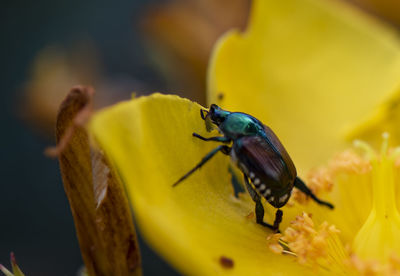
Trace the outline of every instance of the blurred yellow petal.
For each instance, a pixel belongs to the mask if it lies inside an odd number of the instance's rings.
[[[206,143],[192,137],[192,131],[208,136],[205,129],[204,122],[200,117],[200,105],[178,97],[156,94],[148,97],[143,97],[119,104],[96,114],[90,123],[89,127],[94,139],[103,150],[110,161],[121,176],[125,184],[139,225],[144,235],[154,248],[183,273],[193,275],[267,275],[292,274],[301,275],[305,270],[291,257],[284,258],[271,252],[268,247],[267,237],[271,231],[256,224],[253,218],[247,217],[254,210],[254,206],[247,194],[240,200],[234,197],[228,171],[229,159],[222,154],[218,154],[200,170],[175,188],[170,187],[176,180],[194,166],[203,156],[218,144]],[[272,221],[271,212],[267,212],[265,219]]]
[[[246,33],[230,32],[219,42],[212,59],[209,72],[209,103],[215,102],[230,110],[238,110],[250,113],[269,125],[278,135],[290,153],[302,174],[305,170],[317,165],[329,158],[336,151],[342,148],[347,132],[368,117],[370,113],[391,96],[400,85],[400,42],[392,31],[379,25],[371,19],[343,4],[335,1],[307,0],[287,0],[283,1],[265,0],[255,0],[252,12],[251,23]],[[221,92],[224,96],[221,101],[217,99]]]

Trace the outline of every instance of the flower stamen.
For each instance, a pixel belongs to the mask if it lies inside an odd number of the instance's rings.
[[[339,254],[338,256],[330,254],[332,251],[336,252],[340,252],[344,250],[331,250],[333,247],[336,248],[335,244],[340,241],[336,236],[340,231],[333,225],[328,224],[326,221],[321,224],[316,228],[309,214],[303,212],[302,215],[297,216],[295,220],[291,222],[291,226],[286,229],[283,235],[279,234],[272,235],[270,238],[270,249],[277,254],[288,254],[294,256],[296,256],[299,263],[313,267],[326,267],[332,263],[342,263],[342,256]]]
[[[370,160],[372,167],[372,208],[368,217],[364,224],[358,232],[353,242],[354,252],[362,258],[367,259],[375,258],[382,261],[387,260],[393,252],[400,252],[400,237],[398,233],[400,233],[400,215],[396,206],[395,180],[395,167],[394,156],[396,156],[398,151],[397,149],[390,153],[389,148],[389,135],[384,132],[380,155],[379,157],[376,153],[372,155]]]
[[[400,192],[395,188],[400,179],[400,147],[392,149],[389,146],[389,134],[385,132],[382,136],[383,140],[379,151],[375,151],[368,143],[358,140],[353,143],[361,152],[349,150],[337,155],[328,166],[319,168],[310,172],[307,183],[315,193],[331,191],[330,196],[336,207],[334,213],[325,213],[322,217],[331,223],[325,221],[317,226],[308,214],[304,213],[293,221],[283,234],[272,239],[270,247],[275,253],[283,254],[289,252],[296,257],[299,263],[312,267],[317,267],[342,274],[350,274],[350,270],[361,275],[400,275],[400,242],[400,213],[395,202]],[[307,206],[313,213],[319,222],[322,214],[320,209],[316,209],[312,206]],[[294,200],[300,203],[308,203],[307,197],[295,193]],[[341,232],[339,237],[337,227],[330,223],[340,226]]]

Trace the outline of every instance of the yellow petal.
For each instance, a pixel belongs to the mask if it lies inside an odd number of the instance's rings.
[[[208,137],[212,134],[206,132],[204,122],[200,117],[200,105],[178,97],[156,94],[148,97],[143,97],[119,104],[94,115],[88,127],[94,138],[121,176],[126,186],[141,231],[154,248],[183,273],[193,275],[295,275],[305,273],[305,269],[297,264],[293,258],[273,254],[268,247],[267,237],[271,231],[256,224],[253,218],[247,217],[255,208],[247,194],[240,200],[234,197],[228,171],[229,159],[222,154],[217,154],[212,160],[177,187],[172,188],[172,184],[195,165],[207,152],[216,147],[217,143],[202,141],[191,136],[193,131]],[[271,213],[267,213],[265,219],[272,221]]]
[[[377,259],[384,262],[389,260],[394,253],[398,256],[400,252],[400,214],[396,205],[397,200],[396,195],[396,185],[399,181],[398,177],[398,169],[395,164],[400,149],[393,150],[395,154],[388,154],[388,136],[387,132],[383,137],[384,141],[383,140],[380,156],[372,156],[371,160],[372,168],[372,209],[368,217],[354,239],[354,247],[355,251],[360,257]]]
[[[308,0],[255,0],[252,12],[251,23],[246,33],[230,32],[218,44],[213,55],[209,72],[209,103],[219,103],[228,110],[240,110],[254,115],[273,128],[289,151],[298,167],[303,170],[319,164],[343,146],[344,136],[353,126],[366,118],[368,114],[393,93],[400,83],[400,44],[394,33],[342,3],[334,1]],[[225,94],[221,101],[217,100],[220,93]]]

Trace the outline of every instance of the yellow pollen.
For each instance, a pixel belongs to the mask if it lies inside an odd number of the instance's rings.
[[[316,228],[309,214],[303,212],[303,214],[296,217],[295,221],[292,221],[290,226],[285,230],[284,234],[274,234],[269,237],[270,243],[269,248],[277,254],[286,253],[297,256],[297,261],[301,264],[309,265],[315,268],[318,267],[325,267],[336,261],[329,257],[328,251],[337,238],[337,234],[339,231],[335,226],[324,222]],[[286,249],[291,250],[285,252]]]
[[[307,185],[315,195],[319,196],[324,193],[328,193],[332,191],[335,177],[339,174],[348,173],[359,174],[365,174],[371,171],[371,165],[370,161],[363,158],[353,151],[351,150],[347,150],[335,156],[328,166],[311,170],[306,177],[306,181]],[[294,201],[304,205],[310,201],[310,198],[300,191],[295,188],[292,193],[292,196],[289,202],[289,206],[294,206]],[[400,158],[399,160],[399,166],[400,164]]]
[[[372,171],[372,207],[369,216],[361,228],[356,235],[353,244],[354,252],[363,259],[374,259],[383,262],[391,257],[394,252],[400,252],[400,216],[396,204],[396,199],[395,180],[396,168],[395,163],[399,150],[396,149],[389,154],[388,145],[388,134],[384,134],[380,155],[376,154],[368,144],[361,142],[357,142],[356,145],[364,150],[371,163]]]
[[[346,173],[364,174],[369,172],[372,168],[370,162],[366,159],[359,156],[358,154],[351,150],[348,150],[336,155],[329,165],[329,170],[331,175],[335,175],[339,173],[348,172]]]
[[[294,209],[299,208],[313,212],[315,219],[315,223],[307,213],[298,216],[282,234],[277,234],[270,238],[269,247],[275,253],[295,256],[299,263],[323,271],[332,272],[336,275],[400,275],[400,214],[396,201],[400,196],[400,148],[389,149],[389,135],[384,133],[381,147],[378,152],[374,151],[370,145],[362,141],[354,141],[357,150],[348,150],[337,155],[327,166],[312,170],[306,179],[307,184],[318,197],[321,192],[321,198],[327,198],[335,204],[335,210],[329,212],[315,205],[301,206],[292,203]],[[294,191],[292,199],[302,204],[312,201],[300,193]],[[333,225],[338,225],[340,229],[340,235],[338,229]]]
[[[358,256],[354,254],[350,254],[349,258],[345,262],[348,267],[353,271],[356,272],[356,275],[375,276],[389,275],[398,276],[400,275],[400,259],[397,255],[393,254],[389,258],[385,263],[381,263],[376,260],[361,260]]]

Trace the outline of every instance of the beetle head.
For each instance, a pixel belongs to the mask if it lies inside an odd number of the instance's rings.
[[[210,118],[212,123],[218,126],[223,122],[230,113],[231,112],[226,111],[222,109],[218,106],[216,104],[212,104],[210,107],[208,112],[207,113],[206,117]]]
[[[206,124],[207,131],[211,131],[213,128],[213,124],[217,126],[218,126],[224,121],[226,117],[230,112],[224,110],[215,104],[212,104],[209,109],[210,110],[206,110],[200,109],[201,117],[205,122]]]

